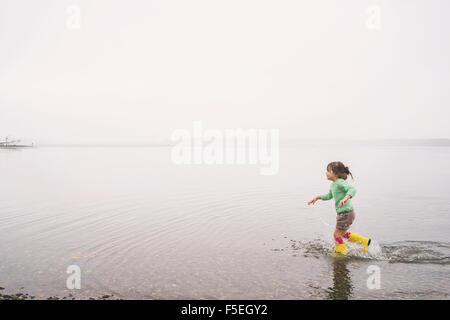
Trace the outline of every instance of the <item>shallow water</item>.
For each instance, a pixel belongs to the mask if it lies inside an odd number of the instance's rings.
[[[257,165],[176,165],[171,162],[169,147],[123,148],[41,147],[17,150],[0,150],[0,243],[0,287],[4,287],[3,293],[25,292],[42,299],[51,296],[85,298],[107,295],[124,299],[448,299],[450,267],[450,205],[447,193],[450,186],[450,148],[443,147],[284,147],[280,149],[280,167],[278,175],[262,176]],[[361,253],[357,246],[351,243],[349,255],[343,258],[330,256],[333,247],[332,234],[336,216],[332,202],[318,201],[313,207],[306,204],[314,195],[327,193],[330,183],[325,177],[326,163],[340,159],[352,169],[357,194],[353,200],[357,219],[350,230],[374,239],[368,253]],[[66,288],[67,267],[75,264],[81,268],[81,289],[70,290]],[[367,284],[372,266],[379,267],[380,289],[369,289]]]

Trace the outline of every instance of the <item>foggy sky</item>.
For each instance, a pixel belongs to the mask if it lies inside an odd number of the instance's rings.
[[[81,143],[144,142],[168,140],[173,131],[180,128],[191,129],[193,121],[200,120],[206,128],[278,128],[281,138],[332,138],[355,139],[388,138],[450,138],[450,72],[449,0],[334,1],[265,0],[130,0],[71,0],[0,0],[0,139],[7,135],[36,143]],[[80,29],[67,28],[68,5],[77,5],[81,11]],[[380,7],[380,29],[367,28],[371,4]]]

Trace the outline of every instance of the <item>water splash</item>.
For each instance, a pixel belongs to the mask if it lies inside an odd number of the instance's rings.
[[[402,241],[383,245],[383,252],[388,261],[392,263],[410,263],[433,264],[439,264],[446,265],[450,264],[450,243],[445,243],[429,241]]]
[[[362,252],[359,244],[347,242],[348,254],[344,257],[347,259],[358,259],[369,260],[386,261],[390,263],[407,263],[430,264],[437,264],[446,265],[450,264],[450,243],[426,241],[403,241],[391,243],[386,243],[378,244],[374,239],[366,252]],[[293,251],[299,256],[299,253],[305,257],[311,257],[318,258],[331,255],[334,251],[334,244],[330,241],[320,238],[308,241],[302,241],[290,240],[288,248]]]

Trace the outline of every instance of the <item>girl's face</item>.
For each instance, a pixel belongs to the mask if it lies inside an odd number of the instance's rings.
[[[329,170],[327,170],[326,173],[327,179],[330,180],[335,181],[337,178],[336,174],[333,172]]]

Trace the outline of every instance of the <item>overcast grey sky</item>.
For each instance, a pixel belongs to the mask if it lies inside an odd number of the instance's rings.
[[[38,143],[143,142],[168,139],[176,128],[191,129],[193,120],[202,120],[204,128],[279,128],[281,138],[334,138],[357,139],[384,138],[450,138],[450,34],[450,2],[446,0],[337,1],[333,0],[226,0],[71,0],[0,0],[0,137],[8,135]],[[66,23],[75,16],[66,10],[70,4],[80,7],[80,29],[70,29]],[[380,28],[370,28],[368,24],[375,17]],[[380,16],[374,16],[373,5],[380,9]]]

